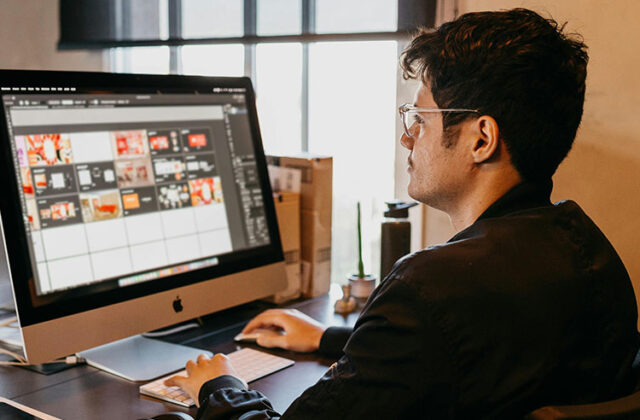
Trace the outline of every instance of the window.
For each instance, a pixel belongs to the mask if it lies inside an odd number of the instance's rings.
[[[173,73],[230,76],[248,75],[253,78],[264,146],[266,154],[290,154],[305,151],[334,156],[334,183],[332,267],[332,280],[340,282],[357,269],[356,202],[361,201],[363,213],[363,248],[366,271],[379,275],[380,222],[386,201],[394,198],[394,156],[397,143],[395,138],[398,41],[405,39],[411,26],[429,24],[426,16],[432,1],[392,0],[187,0],[169,0],[169,12],[157,14],[168,20],[170,37],[181,39],[180,46],[160,47],[162,51],[136,47],[116,50],[113,71]]]
[[[277,43],[275,44],[258,44],[256,51],[256,76],[255,80],[257,87],[256,98],[264,147],[266,152],[272,154],[289,154],[301,152],[302,113],[301,109],[302,87],[302,45],[298,43]]]
[[[186,39],[216,37],[230,37],[243,35],[243,0],[181,0],[179,5],[180,9],[182,31],[181,36]]]
[[[257,0],[257,35],[271,35],[300,34],[302,29],[302,5],[300,0]]]
[[[316,0],[316,29],[317,33],[351,33],[385,31],[396,31],[397,27],[397,15],[398,6],[397,1],[383,0],[352,1],[336,0]]]
[[[395,41],[319,43],[310,46],[309,103],[309,150],[318,153],[332,155],[334,176],[333,190],[332,279],[336,281],[357,270],[356,202],[360,200],[362,209],[363,257],[366,271],[379,275],[380,223],[385,201],[393,200],[394,184],[393,158],[395,147],[395,122],[397,46]]]
[[[124,71],[132,73],[149,73],[168,74],[170,71],[169,61],[170,53],[169,47],[163,46],[158,47],[144,47],[120,48],[112,50],[112,69],[116,71]]]
[[[180,47],[182,70],[182,74],[214,76],[244,76],[244,48],[242,44],[232,44],[230,45],[189,45]]]

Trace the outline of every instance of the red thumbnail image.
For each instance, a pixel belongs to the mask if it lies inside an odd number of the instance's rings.
[[[40,212],[41,219],[63,220],[68,218],[72,218],[76,216],[76,211],[75,206],[73,202],[60,202],[51,205],[49,209],[42,209]]]
[[[115,142],[117,157],[140,156],[147,154],[146,141],[146,132],[143,130],[135,130],[131,131],[127,131],[113,132],[113,135]]]
[[[43,189],[46,189],[48,184],[47,183],[46,173],[39,173],[39,174],[35,174],[34,178],[36,187]]]
[[[33,183],[31,177],[31,169],[27,167],[25,168],[20,168],[21,172],[22,181],[22,185],[23,191],[26,196],[32,196],[34,193],[34,188]]]
[[[214,178],[206,178],[193,180],[189,181],[189,184],[192,206],[197,206],[210,204],[217,201],[219,203],[223,201],[220,179],[217,177]]]
[[[61,164],[68,164],[73,162],[70,139],[68,135],[58,134],[41,134],[39,135],[30,135],[24,136],[27,149],[28,161],[30,166],[39,166]]]
[[[151,149],[157,151],[161,150],[165,150],[169,148],[169,140],[168,136],[164,135],[159,135],[155,136],[149,137],[149,141]]]
[[[150,185],[153,183],[152,176],[151,161],[147,158],[139,158],[135,159],[124,159],[115,161],[115,169],[117,177],[118,186],[121,188],[126,188],[146,185]]]
[[[27,199],[25,202],[27,211],[28,219],[32,230],[40,230],[40,221],[38,215],[38,211],[36,203],[34,199]]]
[[[203,179],[198,179],[189,181],[189,185],[191,197],[192,205],[195,206],[211,204],[214,198],[214,186],[212,178],[205,178]]]
[[[188,138],[189,147],[194,148],[201,147],[205,147],[207,144],[207,139],[205,134],[190,134],[189,133]]]
[[[120,202],[120,195],[118,190],[112,190],[110,191],[97,191],[84,194],[80,194],[79,199],[84,222],[89,222],[105,220],[121,217],[122,213]]]

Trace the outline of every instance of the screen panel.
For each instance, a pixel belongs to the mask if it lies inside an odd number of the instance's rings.
[[[3,72],[2,98],[4,114],[2,132],[3,157],[12,163],[5,167],[2,212],[12,272],[18,305],[29,307],[26,325],[36,322],[216,277],[281,260],[281,251],[250,81],[244,78],[217,78],[53,72]]]

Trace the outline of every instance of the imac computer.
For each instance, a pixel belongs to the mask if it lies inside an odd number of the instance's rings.
[[[286,286],[283,257],[251,83],[248,78],[217,78],[190,76],[28,71],[0,71],[0,91],[3,115],[0,119],[1,160],[0,210],[6,256],[26,358],[35,365],[89,349],[83,355],[96,365],[135,380],[150,379],[177,369],[201,351],[144,338],[137,335],[270,295]],[[123,361],[135,366],[152,365],[151,372],[127,374]],[[179,361],[169,361],[174,353]]]

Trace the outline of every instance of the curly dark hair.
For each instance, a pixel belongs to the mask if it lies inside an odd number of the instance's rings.
[[[461,108],[478,109],[481,114],[492,116],[498,123],[501,139],[505,142],[513,165],[524,179],[532,180],[549,179],[570,150],[582,117],[588,56],[585,45],[579,35],[563,33],[564,25],[560,26],[552,19],[546,19],[533,11],[520,8],[506,11],[467,13],[433,31],[421,30],[402,54],[401,63],[405,79],[420,79],[425,85],[430,86],[435,101],[440,108]],[[445,144],[455,141],[460,123],[474,115],[449,113],[443,116]]]

